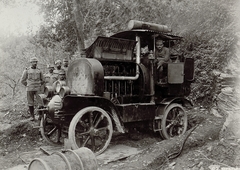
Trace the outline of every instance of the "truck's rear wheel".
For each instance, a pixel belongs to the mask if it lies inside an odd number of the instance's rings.
[[[163,137],[163,138],[168,139],[172,137],[180,135],[185,133],[187,129],[187,125],[188,123],[187,119],[187,115],[183,108],[180,104],[175,103],[171,103],[166,109],[164,113],[163,117],[161,121],[161,133]]]
[[[69,129],[69,141],[71,142],[72,148],[73,149],[77,149],[81,147],[87,147],[90,149],[97,155],[101,154],[108,146],[111,140],[113,131],[113,128],[111,119],[107,112],[102,109],[98,107],[90,106],[92,107],[87,107],[79,111],[73,118],[70,124]]]

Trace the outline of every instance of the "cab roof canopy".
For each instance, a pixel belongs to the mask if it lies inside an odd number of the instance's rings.
[[[144,40],[144,38],[148,39],[154,36],[159,37],[164,40],[181,40],[182,38],[182,37],[174,35],[167,33],[166,33],[155,31],[150,30],[146,29],[135,29],[133,30],[125,31],[117,33],[111,36],[111,37],[118,38],[126,39],[135,40],[136,35],[137,35],[143,38]]]
[[[116,33],[109,37],[98,37],[92,45],[86,49],[85,50],[88,56],[92,56],[93,54],[93,50],[98,46],[106,48],[107,46],[109,49],[114,48],[118,48],[130,50],[134,48],[136,41],[136,36],[137,36],[141,37],[141,41],[145,42],[150,41],[155,37],[159,38],[165,41],[177,40],[181,40],[183,38],[182,37],[170,34],[171,30],[166,26],[152,23],[145,22],[133,20],[130,20],[128,26],[129,30]]]
[[[137,35],[144,39],[146,38],[147,39],[154,37],[152,36],[160,38],[163,40],[179,40],[183,38],[181,37],[170,34],[171,30],[172,31],[168,26],[164,25],[147,22],[135,20],[130,20],[128,23],[128,29],[130,30],[126,31],[120,32],[111,36],[112,37],[121,38],[125,38],[133,40],[135,40],[136,35]]]

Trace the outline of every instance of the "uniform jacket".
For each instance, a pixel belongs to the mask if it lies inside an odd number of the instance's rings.
[[[64,71],[65,71],[65,70],[61,68],[62,69],[57,69],[53,70],[53,73],[59,75],[59,72]]]
[[[62,68],[65,72],[66,73],[67,73],[68,67],[63,66]]]
[[[26,90],[29,91],[39,91],[41,86],[44,82],[44,78],[42,73],[39,68],[34,69],[30,67],[25,69],[21,78],[21,82],[25,87],[26,85]]]
[[[45,83],[46,83],[45,86],[50,86],[58,79],[58,75],[54,73],[49,73],[49,72],[45,74],[44,73]]]
[[[163,47],[161,51],[156,50],[156,56],[158,60],[163,60],[165,62],[169,62],[170,58],[169,49],[165,47]]]

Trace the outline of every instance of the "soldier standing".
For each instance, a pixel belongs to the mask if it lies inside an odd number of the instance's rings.
[[[61,87],[62,86],[66,85],[66,79],[65,72],[66,71],[62,70],[59,72],[58,79],[58,80],[54,82],[52,86],[53,86],[54,89],[56,89],[59,83]]]
[[[65,72],[66,73],[68,69],[68,59],[66,57],[63,61],[63,68],[62,68]]]
[[[55,66],[55,70],[53,70],[53,72],[57,77],[58,80],[59,76],[59,72],[63,70],[62,68],[62,64],[61,60],[56,60],[55,62],[56,68]]]
[[[56,68],[53,72],[53,73],[58,75],[61,70],[64,70],[62,68],[62,64],[61,60],[56,60],[55,62]]]
[[[64,70],[63,70],[59,72],[59,81],[65,81],[66,79],[66,75]]]
[[[25,86],[26,86],[27,96],[27,100],[29,108],[29,110],[31,118],[30,120],[33,121],[35,120],[34,111],[34,98],[35,96],[39,106],[40,107],[42,107],[42,104],[41,99],[39,95],[39,92],[42,84],[44,84],[44,78],[42,72],[37,67],[37,63],[38,61],[36,57],[34,57],[30,59],[31,67],[25,69],[23,72],[21,79],[21,83]]]
[[[56,83],[65,84],[66,84],[66,77],[65,72],[66,71],[62,70],[59,72],[58,79],[58,80],[53,83],[53,87],[56,87]]]
[[[50,64],[51,65],[48,65],[49,72],[45,74],[44,73],[45,80],[45,84],[46,82],[45,86],[52,86],[52,84],[57,80],[57,76],[58,75],[54,74],[53,70],[54,72],[54,66]]]

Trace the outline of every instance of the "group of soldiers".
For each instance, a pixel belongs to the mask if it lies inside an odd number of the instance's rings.
[[[33,121],[35,120],[34,111],[34,101],[35,97],[38,104],[39,109],[43,108],[43,104],[39,95],[41,92],[41,87],[44,86],[53,86],[54,84],[57,80],[62,81],[66,79],[66,74],[68,67],[68,59],[64,59],[63,62],[63,66],[61,60],[56,60],[55,63],[55,67],[51,64],[48,65],[48,73],[44,74],[42,72],[38,67],[37,69],[38,58],[34,57],[30,59],[30,62],[31,66],[25,69],[23,72],[21,79],[21,83],[25,86],[26,86],[27,96],[27,100],[30,114],[31,118],[30,120]]]
[[[57,60],[55,61],[56,69],[53,64],[49,64],[48,67],[48,73],[44,74],[45,80],[45,85],[48,86],[52,86],[54,82],[58,80],[58,79],[60,80],[64,80],[65,78],[68,67],[68,61],[69,60],[65,59],[63,61],[63,67],[62,64],[61,60]]]

